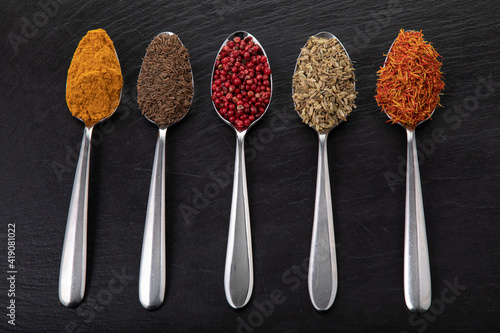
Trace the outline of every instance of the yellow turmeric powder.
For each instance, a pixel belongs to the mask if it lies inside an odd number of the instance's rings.
[[[90,30],[81,40],[75,52],[68,71],[66,90],[66,99],[69,109],[74,116],[79,118],[85,122],[86,126],[90,126],[111,115],[119,104],[121,91],[123,84],[123,80],[120,65],[118,61],[113,43],[107,34],[103,29]]]

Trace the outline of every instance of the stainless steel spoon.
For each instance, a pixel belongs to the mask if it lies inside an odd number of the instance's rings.
[[[406,129],[407,137],[407,161],[406,184],[405,217],[404,263],[404,292],[406,305],[410,311],[425,311],[430,307],[431,301],[431,283],[429,257],[426,233],[423,201],[422,196],[416,140],[415,135],[415,127],[429,119],[432,115],[427,119],[421,122],[414,127],[407,127],[399,122],[397,123]],[[386,63],[395,41],[394,41],[391,46],[384,62],[384,67]],[[386,113],[389,118],[392,119],[388,113]]]
[[[336,296],[338,282],[334,231],[332,202],[327,153],[327,140],[329,132],[335,127],[318,132],[319,144],[317,178],[312,238],[308,274],[308,286],[310,298],[315,309],[319,311],[324,311],[329,309],[333,303]],[[330,39],[336,39],[349,57],[347,52],[341,42],[332,34],[328,32],[318,32],[315,37]],[[295,73],[297,70],[297,65],[302,52],[299,54],[295,68]]]
[[[91,145],[91,139],[94,125],[112,116],[116,109],[107,117],[93,123],[85,123],[82,119],[78,118],[85,124],[84,132],[75,174],[63,246],[60,269],[59,284],[58,290],[60,303],[68,307],[72,307],[77,305],[82,301],[85,292],[86,272],[87,246],[87,225],[88,203],[89,167],[89,161]],[[121,100],[122,92],[121,90],[119,100]]]
[[[228,303],[234,308],[240,308],[247,304],[251,296],[253,288],[253,266],[251,236],[249,208],[246,178],[244,143],[244,139],[247,132],[256,122],[262,118],[267,111],[271,101],[271,96],[270,100],[263,114],[252,122],[248,128],[240,132],[227,120],[219,114],[214,104],[217,113],[225,123],[229,125],[235,130],[237,138],[231,210],[224,279],[225,292]],[[267,56],[263,47],[255,37],[246,31],[237,31],[228,36],[217,53],[217,56],[229,40],[239,37],[243,39],[249,36],[252,37],[255,44],[260,46],[264,55]],[[271,95],[273,91],[272,74],[269,77],[271,91]],[[211,81],[213,83],[213,74],[215,70],[215,61]]]
[[[159,307],[163,302],[165,296],[166,276],[166,255],[165,232],[165,148],[167,128],[183,119],[187,112],[177,121],[167,126],[157,124],[152,120],[146,117],[150,121],[159,127],[159,132],[156,145],[148,201],[142,248],[139,279],[139,299],[144,308],[151,310]],[[174,35],[172,32],[162,32],[158,36],[163,34]],[[194,91],[194,80],[191,72],[192,81]]]

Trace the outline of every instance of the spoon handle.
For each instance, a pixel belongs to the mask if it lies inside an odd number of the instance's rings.
[[[68,215],[61,260],[59,282],[59,297],[61,304],[70,307],[78,305],[83,298],[85,290],[87,246],[87,222],[88,200],[89,160],[93,127],[85,127],[76,170]]]
[[[224,285],[226,297],[229,304],[234,308],[240,308],[247,304],[250,298],[253,288],[253,265],[250,223],[249,208],[246,177],[244,145],[244,139],[245,133],[237,132],[237,139],[233,188],[227,251],[226,256]]]
[[[139,284],[139,299],[144,308],[149,309],[154,309],[159,307],[163,302],[165,293],[166,279],[166,257],[165,234],[165,156],[166,128],[161,128],[159,131],[156,147],[151,179],[144,233],[140,267]]]
[[[319,141],[318,164],[313,229],[308,276],[308,283],[309,293],[312,303],[316,310],[323,311],[329,309],[333,303],[337,290],[337,269],[332,208],[331,193],[327,153],[327,141],[328,133],[319,133]]]
[[[404,266],[404,291],[406,304],[409,310],[414,311],[425,311],[430,307],[431,301],[431,287],[430,270],[428,250],[425,225],[424,211],[419,170],[417,149],[414,129],[407,129],[407,162],[406,185],[405,222]]]

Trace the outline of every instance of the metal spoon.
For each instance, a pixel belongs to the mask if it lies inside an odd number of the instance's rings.
[[[87,224],[88,202],[89,162],[91,143],[91,139],[94,125],[112,116],[117,108],[107,117],[92,123],[86,123],[82,119],[78,118],[86,124],[85,127],[74,180],[66,228],[60,267],[59,288],[58,286],[60,303],[68,307],[72,307],[77,305],[82,301],[85,292],[86,272],[87,244]],[[120,89],[120,95],[119,100],[121,100],[122,92]]]
[[[434,112],[426,119],[418,124],[414,127],[408,127],[398,122],[398,124],[406,129],[407,137],[407,161],[406,184],[405,217],[404,263],[404,292],[406,305],[410,311],[425,311],[430,307],[431,301],[431,284],[429,259],[422,194],[417,150],[415,134],[415,127],[426,121],[431,117]],[[391,46],[384,62],[385,66],[395,41],[394,41]],[[386,113],[389,118],[392,119],[390,115]]]
[[[146,117],[150,121],[159,127],[159,132],[156,145],[150,187],[144,232],[140,266],[139,285],[139,299],[144,308],[149,310],[157,308],[162,304],[165,296],[166,276],[166,256],[165,233],[165,148],[167,128],[183,119],[188,111],[177,121],[167,126],[157,124],[152,120]],[[172,32],[162,32],[158,36],[163,34],[174,35]],[[192,80],[194,90],[194,80],[191,72]]]
[[[245,135],[250,127],[263,117],[270,104],[270,100],[263,114],[252,122],[248,128],[240,132],[227,120],[220,115],[212,101],[217,114],[221,117],[221,119],[235,130],[237,138],[231,210],[224,279],[225,292],[228,303],[234,308],[240,308],[247,304],[251,296],[253,288],[253,267],[251,235],[249,209],[247,188],[245,163],[244,142]],[[260,46],[264,55],[267,56],[263,47],[255,37],[246,31],[237,31],[228,36],[221,46],[217,54],[218,55],[229,40],[239,37],[243,39],[247,37],[252,37],[255,44]],[[272,96],[272,73],[269,77]],[[213,82],[213,74],[215,70],[215,61],[214,66],[211,82]]]
[[[327,140],[329,132],[335,127],[318,132],[319,141],[318,164],[315,203],[313,224],[313,228],[308,275],[308,286],[310,298],[315,309],[319,311],[324,311],[329,309],[333,303],[336,296],[338,282],[334,232],[332,203],[327,153]],[[341,42],[332,34],[328,32],[318,32],[315,37],[330,39],[336,39],[349,58],[349,56]],[[302,53],[298,57],[294,72],[297,71],[298,62]]]

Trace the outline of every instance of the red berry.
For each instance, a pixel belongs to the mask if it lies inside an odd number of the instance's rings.
[[[243,130],[249,127],[251,123],[261,116],[270,100],[271,90],[269,77],[271,73],[267,57],[263,55],[262,49],[249,36],[242,41],[241,37],[235,37],[232,41],[228,41],[216,59],[213,77],[211,99],[220,115],[231,122],[232,125],[239,131]]]

